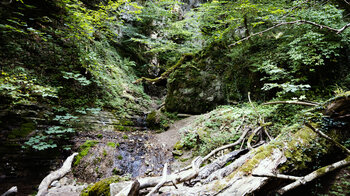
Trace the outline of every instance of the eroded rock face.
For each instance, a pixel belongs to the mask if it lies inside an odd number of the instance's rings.
[[[167,110],[172,111],[176,111],[182,113],[194,113],[196,114],[205,112],[210,110],[214,108],[218,105],[225,103],[224,89],[224,85],[221,76],[215,73],[200,70],[193,66],[188,65],[184,66],[177,70],[173,73],[168,81],[168,93],[166,99],[166,106]]]
[[[76,142],[78,147],[81,143],[88,140],[95,141],[95,144],[90,147],[86,156],[82,157],[79,163],[74,166],[73,172],[77,179],[87,182],[94,182],[114,175],[135,177],[156,175],[161,173],[164,163],[168,161],[172,158],[170,150],[169,152],[162,149],[162,146],[158,146],[149,142],[152,136],[141,132],[109,132],[105,131],[94,134],[90,132],[85,135],[82,133],[78,138],[80,142]]]

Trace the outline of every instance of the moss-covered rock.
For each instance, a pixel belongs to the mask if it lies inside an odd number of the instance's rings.
[[[34,123],[32,122],[29,122],[21,124],[20,128],[16,129],[13,129],[11,133],[8,136],[9,139],[19,138],[23,138],[30,134],[31,132],[35,130],[36,127]]]
[[[171,120],[165,114],[160,111],[156,110],[154,110],[149,113],[146,118],[147,127],[154,130],[164,130],[168,128],[169,128],[169,123]]]
[[[110,196],[110,184],[119,182],[124,181],[129,179],[125,177],[116,176],[112,176],[112,177],[107,178],[100,181],[94,184],[89,186],[86,188],[81,192],[81,196]]]
[[[89,151],[91,147],[95,146],[98,142],[99,141],[88,140],[82,145],[81,145],[79,149],[80,149],[79,153],[76,157],[75,159],[76,161],[74,163],[75,166],[79,164],[81,159],[88,154]]]
[[[205,71],[200,70],[188,63],[177,70],[173,73],[168,81],[168,93],[166,99],[166,109],[170,111],[175,111],[185,113],[201,113],[212,109],[219,104],[223,104],[225,100],[223,88],[223,82],[220,76],[214,73],[210,73]]]
[[[261,85],[260,78],[251,70],[251,65],[229,56],[229,49],[221,43],[215,43],[215,42],[205,48],[202,52],[198,54],[190,61],[186,62],[173,73],[170,76],[168,80],[167,87],[168,91],[166,99],[166,109],[169,111],[183,113],[193,113],[195,114],[207,112],[215,108],[216,106],[247,99],[247,92],[251,92],[254,96],[256,91],[260,91]]]

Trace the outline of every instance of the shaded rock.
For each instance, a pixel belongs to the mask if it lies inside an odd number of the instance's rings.
[[[212,73],[204,71],[201,71],[193,66],[186,65],[178,69],[173,73],[168,81],[167,88],[168,86],[168,93],[166,99],[165,105],[167,110],[176,112],[185,113],[194,113],[196,114],[205,112],[210,110],[216,107],[217,105],[225,103],[224,87],[224,83],[220,75],[216,73]]]

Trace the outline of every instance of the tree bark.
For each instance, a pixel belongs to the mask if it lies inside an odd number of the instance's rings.
[[[39,186],[37,196],[43,196],[47,194],[48,188],[53,181],[61,178],[65,175],[71,170],[71,166],[75,156],[79,154],[78,153],[74,153],[66,159],[61,168],[51,173],[43,179]]]

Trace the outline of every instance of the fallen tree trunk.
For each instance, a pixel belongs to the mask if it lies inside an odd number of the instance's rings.
[[[51,173],[43,179],[39,186],[37,196],[43,196],[47,194],[48,188],[53,181],[61,178],[65,175],[71,170],[71,167],[74,157],[79,154],[78,153],[74,153],[66,159],[63,164],[61,168]]]

